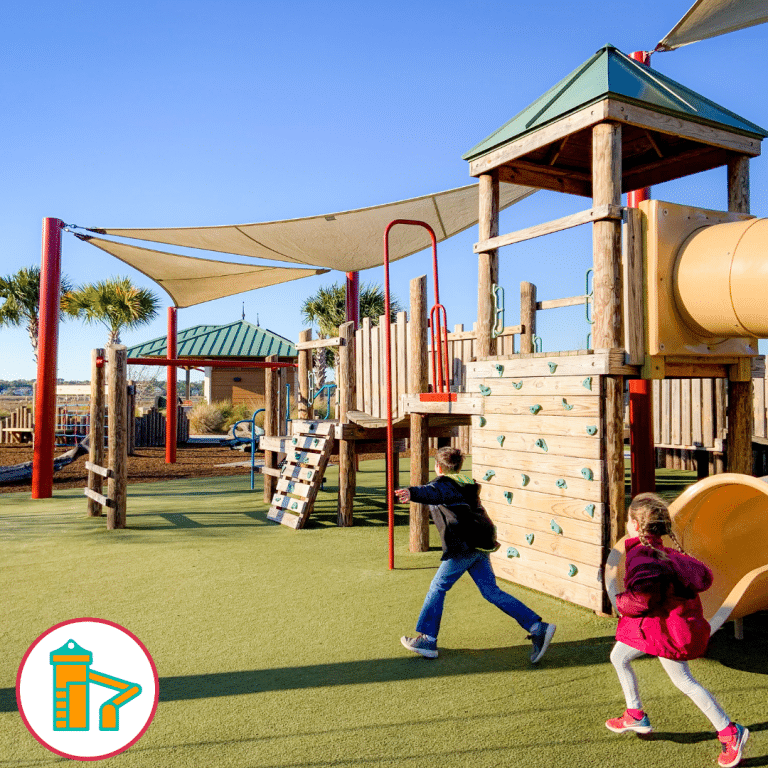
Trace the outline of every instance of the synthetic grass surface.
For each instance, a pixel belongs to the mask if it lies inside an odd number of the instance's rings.
[[[388,572],[384,475],[381,463],[365,462],[361,467],[354,529],[335,528],[336,468],[332,468],[309,529],[295,531],[267,522],[260,490],[249,492],[247,477],[137,485],[129,489],[128,530],[106,532],[104,519],[86,518],[82,492],[64,491],[51,500],[31,501],[28,494],[7,494],[0,501],[2,623],[0,627],[0,766],[43,766],[67,761],[43,749],[26,730],[15,707],[15,675],[24,652],[39,634],[63,620],[90,615],[116,622],[135,632],[152,653],[160,676],[160,705],[148,732],[136,745],[109,761],[118,766],[234,766],[312,768],[329,766],[508,767],[714,765],[719,748],[708,722],[669,682],[656,660],[644,659],[635,666],[656,733],[651,741],[608,732],[602,722],[623,712],[623,701],[609,657],[616,622],[520,586],[502,584],[546,619],[559,624],[554,643],[538,667],[531,668],[525,631],[482,599],[470,579],[464,576],[448,595],[436,661],[421,659],[401,648],[399,635],[410,633],[440,555],[433,530],[432,552],[409,554],[406,507],[397,508],[396,571]],[[729,713],[752,730],[745,766],[767,765],[768,631],[763,616],[745,621],[746,641],[733,641],[730,626],[714,637],[709,658],[691,662],[694,675],[713,691]]]

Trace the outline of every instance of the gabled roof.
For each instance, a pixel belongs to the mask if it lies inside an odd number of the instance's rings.
[[[611,45],[606,45],[595,53],[592,57],[500,128],[463,155],[463,159],[472,160],[498,147],[535,131],[570,114],[609,97],[621,101],[637,105],[662,113],[681,117],[687,120],[762,139],[768,136],[768,132],[657,71],[636,62]]]
[[[290,341],[266,329],[252,324],[243,319],[226,325],[200,325],[178,331],[177,336],[177,353],[179,357],[224,358],[261,358],[273,355],[284,357],[294,357],[298,354],[295,345]],[[167,337],[159,337],[128,349],[128,357],[167,356]]]

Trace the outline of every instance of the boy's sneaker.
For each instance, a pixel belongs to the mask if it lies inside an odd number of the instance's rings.
[[[529,634],[526,639],[532,640],[533,646],[533,650],[531,656],[531,662],[536,663],[540,660],[546,651],[556,630],[556,625],[543,622],[539,622],[537,629]]]
[[[722,746],[721,754],[718,757],[718,763],[723,768],[730,768],[737,765],[741,761],[744,746],[749,736],[749,732],[747,728],[739,724],[734,724],[736,728],[736,734],[731,737],[726,742],[721,742]]]
[[[429,659],[437,658],[438,654],[437,648],[435,640],[430,640],[421,634],[414,638],[401,637],[401,642],[404,647]]]
[[[620,733],[631,731],[641,734],[647,734],[652,732],[652,727],[646,713],[640,720],[633,718],[626,710],[622,717],[610,719],[605,723],[606,727],[613,732]]]

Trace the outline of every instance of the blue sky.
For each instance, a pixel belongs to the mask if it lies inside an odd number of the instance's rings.
[[[541,4],[503,1],[354,3],[334,2],[265,3],[222,0],[215,2],[32,2],[5,5],[0,36],[0,101],[0,273],[5,275],[40,261],[42,219],[49,215],[80,226],[122,227],[236,224],[306,216],[378,204],[459,186],[472,181],[461,155],[609,42],[626,52],[652,48],[686,12],[692,0],[644,3],[564,0]],[[653,56],[653,67],[759,125],[768,126],[765,58],[768,24]],[[584,293],[584,272],[591,264],[591,232],[584,227],[501,250],[500,281],[507,293],[507,324],[517,323],[519,281],[536,282],[540,300]],[[339,272],[179,310],[179,327],[235,321],[245,305],[245,317],[295,341],[302,326],[299,305],[321,285],[343,279]],[[477,261],[471,250],[478,233],[474,228],[439,246],[441,294],[451,326],[476,320]],[[171,301],[161,288],[119,261],[65,233],[62,269],[76,284],[122,274],[157,291],[165,308]],[[88,378],[91,348],[105,344],[106,329],[68,321],[60,329],[59,378]],[[727,207],[724,169],[654,187],[654,198],[721,209]],[[583,198],[540,192],[501,215],[502,233],[587,208]],[[588,329],[582,307],[541,312],[538,330],[548,350],[583,347]],[[36,376],[25,330],[0,329],[0,379]],[[392,291],[407,302],[409,278],[431,272],[428,251],[392,265]],[[766,158],[752,160],[752,213],[768,216]],[[155,323],[122,336],[128,345],[166,333],[165,309]],[[382,268],[361,273],[362,281],[383,282]]]

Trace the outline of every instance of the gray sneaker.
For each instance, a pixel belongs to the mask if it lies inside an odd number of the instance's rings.
[[[427,658],[433,659],[438,657],[436,641],[429,640],[421,634],[414,638],[410,638],[405,636],[401,637],[401,642],[404,647]]]
[[[541,621],[537,629],[526,637],[533,642],[533,650],[531,656],[531,662],[536,663],[542,658],[548,647],[556,630],[556,625],[547,623]]]

